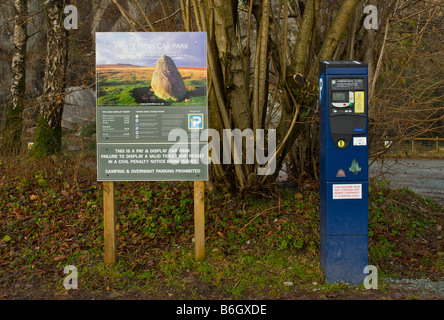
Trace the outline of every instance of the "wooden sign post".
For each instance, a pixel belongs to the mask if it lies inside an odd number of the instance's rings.
[[[104,230],[105,264],[112,265],[116,263],[116,250],[117,246],[116,237],[116,222],[115,199],[115,182],[111,181],[103,181],[104,223]],[[204,196],[204,181],[194,181],[194,210],[195,244],[195,260],[198,261],[205,259],[205,219]]]
[[[95,36],[96,46],[96,92],[104,92],[96,100],[97,181],[103,181],[104,230],[105,264],[112,264],[116,263],[116,230],[115,183],[121,181],[194,181],[195,257],[197,261],[205,257],[204,193],[204,181],[208,181],[208,149],[203,147],[209,143],[204,139],[204,131],[208,128],[207,65],[207,34],[203,32],[138,32],[129,34],[125,32],[97,32]],[[150,81],[152,85],[165,70],[161,68],[165,65],[177,75],[171,85],[175,88],[173,96],[166,95],[162,98],[155,96],[162,92],[144,93],[144,87],[140,83],[146,76],[146,68],[153,70]],[[122,99],[123,89],[130,84],[141,92]],[[107,85],[115,76],[122,80],[111,89]],[[191,89],[185,86],[183,79],[190,79],[194,87],[192,96]],[[139,52],[148,57],[140,67]],[[134,77],[127,77],[128,65],[132,66]],[[188,137],[183,140],[183,133]]]
[[[116,260],[116,223],[115,200],[115,183],[112,181],[103,181],[103,193],[104,215],[104,232],[105,260],[105,264],[115,264]]]
[[[204,211],[205,213],[204,206],[204,181],[194,181],[194,213],[195,235],[195,259],[198,261],[204,259],[205,255],[205,216]]]

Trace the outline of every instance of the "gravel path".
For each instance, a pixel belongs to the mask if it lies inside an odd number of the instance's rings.
[[[408,187],[413,191],[426,197],[433,197],[439,202],[444,204],[444,160],[407,159],[409,160],[387,160],[375,162],[369,169],[372,176],[383,177],[387,178],[390,182],[390,185],[395,188],[402,187]]]
[[[437,281],[433,281],[429,279],[398,279],[386,278],[385,281],[391,290],[392,289],[399,290],[400,293],[404,293],[408,290],[408,294],[415,294],[420,296],[440,298],[444,298],[444,280]]]

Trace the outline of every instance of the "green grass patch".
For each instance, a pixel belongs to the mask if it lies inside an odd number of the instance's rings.
[[[58,294],[63,294],[63,269],[67,264],[76,266],[79,273],[79,292],[84,295],[111,294],[118,296],[137,293],[149,298],[206,299],[233,299],[292,298],[336,294],[350,290],[365,291],[362,287],[355,288],[342,284],[330,285],[325,282],[319,266],[319,197],[316,186],[294,192],[289,189],[275,189],[248,196],[245,200],[229,199],[207,192],[205,197],[206,255],[204,261],[194,261],[193,182],[116,182],[117,262],[115,266],[106,266],[103,261],[103,201],[102,184],[97,182],[94,168],[77,164],[75,158],[59,156],[40,160],[30,159],[0,159],[0,253],[2,260],[0,287],[13,288],[16,281],[29,278],[50,279],[47,286]],[[406,189],[390,189],[385,181],[371,180],[369,199],[369,261],[376,266],[382,280],[385,276],[438,278],[443,276],[443,207],[430,199],[425,199]]]

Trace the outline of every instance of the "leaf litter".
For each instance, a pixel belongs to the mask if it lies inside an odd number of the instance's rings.
[[[118,265],[113,269],[103,264],[103,221],[102,184],[96,181],[95,166],[81,165],[67,156],[54,156],[43,160],[2,158],[0,166],[0,294],[4,299],[21,298],[64,298],[66,291],[62,286],[64,266],[71,264],[85,270],[83,283],[88,289],[71,292],[72,299],[85,297],[162,299],[186,295],[180,288],[180,282],[174,275],[187,274],[187,284],[194,288],[196,298],[288,298],[324,298],[325,292],[303,291],[299,285],[268,289],[263,283],[259,287],[253,282],[247,284],[226,264],[237,263],[241,266],[248,262],[248,257],[265,256],[271,252],[281,252],[302,257],[307,265],[303,272],[308,278],[307,284],[322,283],[322,274],[316,262],[319,242],[317,182],[304,182],[304,188],[295,193],[293,189],[277,188],[253,195],[245,200],[224,199],[208,192],[206,196],[206,228],[207,262],[200,264],[193,261],[193,184],[188,182],[134,182],[116,183],[117,243]],[[371,263],[376,265],[386,277],[443,279],[443,207],[403,190],[393,190],[374,180],[371,190],[369,211],[370,253]],[[350,288],[341,293],[327,294],[328,299],[344,299],[355,296],[371,298],[386,296],[382,291],[357,293]],[[159,291],[159,282],[172,284],[170,290]],[[232,282],[231,288],[224,287],[221,272]],[[394,298],[409,297],[396,286]],[[264,268],[268,264],[260,258],[254,268]],[[304,283],[302,279],[283,279],[280,284],[285,282]],[[298,259],[291,258],[285,263],[295,263]],[[272,270],[271,274],[280,275],[280,270]],[[121,293],[110,297],[109,291]],[[150,284],[157,290],[149,290]]]

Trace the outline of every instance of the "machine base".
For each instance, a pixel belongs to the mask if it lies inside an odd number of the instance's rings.
[[[345,236],[326,236],[326,238],[321,241],[320,252],[320,264],[327,282],[334,283],[344,282],[353,285],[358,285],[363,283],[363,281],[367,274],[364,273],[364,269],[368,264],[368,235],[347,235]]]

